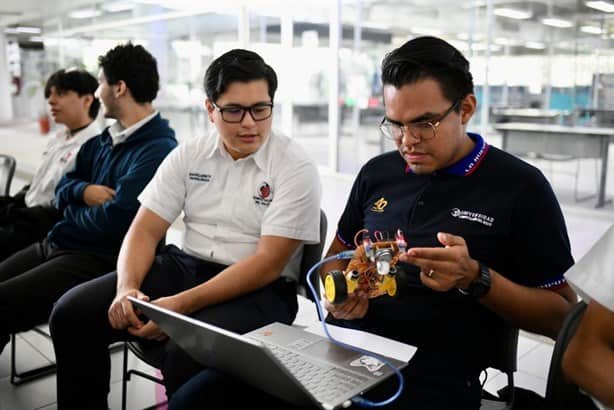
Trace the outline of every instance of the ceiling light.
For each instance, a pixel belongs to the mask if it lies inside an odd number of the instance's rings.
[[[606,13],[610,13],[614,12],[614,4],[611,3],[607,1],[589,1],[585,2],[586,6]]]
[[[529,11],[510,8],[495,8],[494,14],[498,16],[521,20],[528,19],[532,17],[532,13]]]
[[[127,1],[117,1],[109,3],[104,3],[101,5],[102,9],[110,13],[125,11],[127,11],[133,9],[135,5],[131,2]]]
[[[546,46],[544,43],[535,41],[528,41],[523,45],[527,48],[531,49],[542,50],[546,48]]]
[[[574,24],[571,21],[557,18],[553,18],[552,17],[548,18],[545,18],[541,20],[542,23],[549,26],[560,28],[568,28],[573,27]]]
[[[600,27],[585,25],[586,26],[581,26],[580,30],[585,33],[590,34],[599,35],[603,33],[602,29]]]
[[[101,15],[101,12],[99,10],[92,8],[85,8],[87,9],[82,9],[73,11],[68,14],[69,17],[75,19],[83,19],[96,17]]]
[[[25,26],[17,26],[15,29],[17,33],[36,34],[40,34],[41,32],[41,28],[37,27]]]

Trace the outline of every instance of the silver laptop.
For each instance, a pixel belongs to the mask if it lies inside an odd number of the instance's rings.
[[[348,406],[351,398],[371,388],[395,373],[392,369],[377,359],[337,345],[325,337],[308,332],[300,328],[278,323],[273,323],[243,335],[237,334],[178,313],[129,297],[139,311],[160,326],[165,333],[196,360],[205,366],[219,369],[240,379],[272,395],[299,406],[317,406],[324,409],[331,409]],[[386,361],[399,369],[408,363],[386,357]]]

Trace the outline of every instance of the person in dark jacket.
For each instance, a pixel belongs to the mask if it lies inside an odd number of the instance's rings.
[[[65,292],[74,286],[106,273],[114,269],[122,240],[139,207],[137,197],[153,176],[162,160],[177,146],[173,131],[152,105],[159,87],[156,59],[141,46],[128,43],[114,48],[98,59],[101,68],[96,96],[100,99],[105,117],[117,119],[114,124],[86,142],[79,151],[74,169],[62,178],[56,188],[56,205],[64,217],[50,230],[45,239],[15,253],[0,264],[0,353],[8,342],[10,333],[24,331],[47,321],[55,301]]]

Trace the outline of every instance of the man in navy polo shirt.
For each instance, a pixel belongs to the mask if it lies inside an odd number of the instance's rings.
[[[554,337],[576,297],[562,274],[574,263],[564,219],[553,191],[541,172],[532,166],[486,143],[481,136],[465,131],[477,105],[468,61],[452,46],[439,38],[421,37],[407,42],[387,55],[382,64],[385,116],[380,126],[383,135],[394,141],[398,150],[377,156],[363,166],[356,179],[328,255],[357,247],[353,239],[360,229],[367,229],[372,238],[393,238],[397,228],[403,231],[409,249],[402,257],[398,296],[369,299],[360,292],[353,293],[341,304],[326,304],[334,323],[369,331],[417,346],[418,350],[404,371],[406,385],[401,397],[392,404],[393,408],[429,409],[479,409],[481,396],[480,372],[488,366],[488,358],[499,348],[494,335],[506,320],[523,329]],[[377,400],[389,397],[397,386],[395,379],[365,396]],[[324,265],[322,273],[346,267],[347,261],[335,261]]]

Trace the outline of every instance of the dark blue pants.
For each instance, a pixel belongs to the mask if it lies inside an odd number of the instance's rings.
[[[68,290],[75,286],[104,274],[116,266],[116,256],[82,251],[57,249],[52,246],[45,240],[28,246],[0,263],[0,353],[8,341],[10,334],[28,330],[36,326],[47,322],[54,303]]]
[[[117,276],[115,272],[81,285],[68,292],[57,302],[50,319],[50,323],[57,363],[57,403],[60,410],[72,409],[107,410],[107,397],[109,390],[110,364],[108,345],[118,341],[134,339],[126,330],[119,331],[112,328],[108,320],[107,311],[115,295]],[[295,285],[280,279],[270,285],[251,293],[221,304],[209,306],[190,316],[238,333],[245,333],[274,321],[292,323],[298,310]],[[189,256],[172,245],[157,256],[141,287],[142,291],[152,299],[176,294],[205,282],[222,270],[225,266],[205,261]],[[171,341],[167,341],[165,349],[166,355],[161,370],[164,376],[168,396],[172,396],[173,392],[204,368]]]

